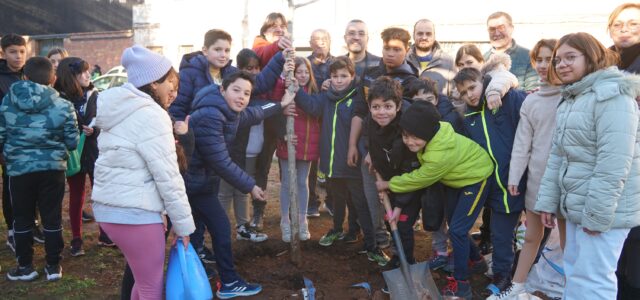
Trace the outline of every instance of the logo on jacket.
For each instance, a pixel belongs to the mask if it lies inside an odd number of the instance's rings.
[[[464,191],[464,195],[467,196],[475,194],[474,193],[470,191]]]

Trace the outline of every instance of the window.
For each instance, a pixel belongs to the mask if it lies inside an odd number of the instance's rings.
[[[62,48],[63,48],[64,43],[62,38],[57,38],[59,39],[41,39],[37,41],[38,49],[38,56],[46,56],[50,49],[57,47]]]

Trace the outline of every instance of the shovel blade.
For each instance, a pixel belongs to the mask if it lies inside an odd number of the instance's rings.
[[[392,300],[434,300],[441,299],[440,293],[439,293],[428,267],[428,263],[424,262],[422,263],[410,265],[411,278],[413,282],[413,290],[407,282],[400,268],[395,269],[383,272],[383,276],[389,289]]]

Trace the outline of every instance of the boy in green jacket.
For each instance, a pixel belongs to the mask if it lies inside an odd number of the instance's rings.
[[[450,238],[452,242],[455,268],[454,276],[448,278],[449,282],[443,291],[443,295],[456,296],[471,300],[472,295],[468,277],[469,271],[480,272],[486,271],[487,266],[479,253],[478,249],[470,240],[468,234],[484,204],[487,194],[487,180],[492,176],[493,164],[488,154],[475,142],[455,132],[449,123],[439,121],[437,111],[433,104],[423,101],[416,101],[403,114],[400,121],[403,141],[409,150],[416,153],[421,166],[412,172],[393,177],[388,181],[378,181],[376,184],[379,192],[389,190],[394,193],[406,193],[426,188],[437,182],[452,188],[456,194],[448,198],[447,211]],[[466,263],[471,259],[471,267]]]

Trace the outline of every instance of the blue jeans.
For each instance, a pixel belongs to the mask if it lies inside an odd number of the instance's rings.
[[[211,236],[217,269],[223,283],[231,283],[241,278],[236,272],[233,264],[230,222],[225,210],[221,204],[218,198],[220,179],[215,180],[212,192],[193,194],[189,194],[189,200],[192,210],[192,214],[197,225],[200,222],[205,224]],[[193,238],[198,238],[193,233]]]

